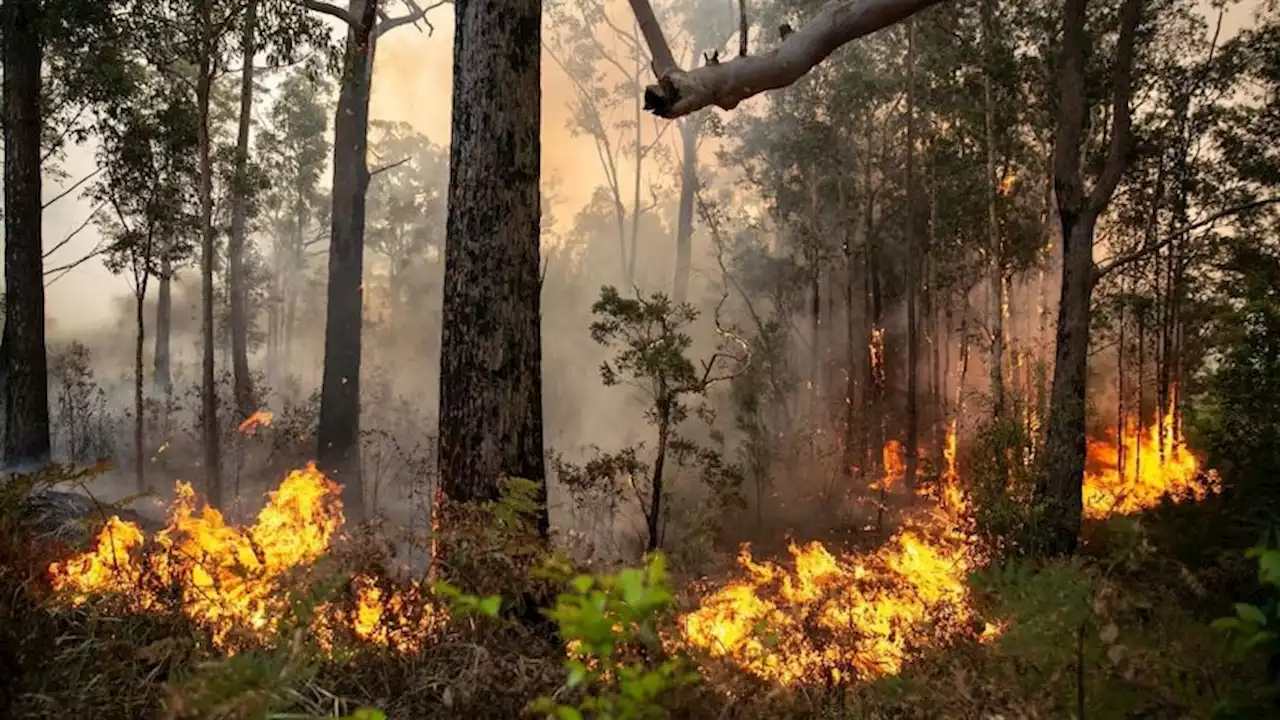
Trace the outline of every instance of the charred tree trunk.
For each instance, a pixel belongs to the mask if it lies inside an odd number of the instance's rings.
[[[241,419],[250,415],[256,410],[248,362],[248,293],[244,254],[247,238],[247,173],[253,92],[257,2],[250,0],[245,7],[242,34],[243,51],[240,96],[240,111],[235,160],[235,186],[232,193],[231,232],[228,250],[230,297],[230,325],[234,394],[237,410]]]
[[[993,418],[999,420],[1005,413],[1005,391],[1003,365],[1004,357],[1004,299],[1003,266],[1004,252],[997,207],[997,197],[1000,180],[997,176],[996,158],[995,111],[991,82],[993,55],[992,47],[994,28],[994,0],[984,0],[981,7],[984,50],[986,61],[983,78],[987,185],[987,209],[990,307],[989,311],[990,347],[989,368]]]
[[[682,144],[682,169],[676,243],[676,258],[673,285],[673,301],[678,304],[687,302],[692,249],[693,213],[698,188],[697,169],[697,152],[699,125],[701,115],[694,115],[682,121],[679,126]]]
[[[672,399],[669,395],[665,382],[660,382],[659,395],[660,399],[659,404],[658,444],[653,469],[651,484],[651,498],[646,520],[648,537],[645,552],[651,553],[660,549],[662,542],[662,522],[664,483],[665,458],[670,437]]]
[[[455,5],[454,89],[441,357],[439,465],[443,490],[453,500],[476,501],[497,498],[503,478],[518,477],[537,483],[541,489],[540,530],[548,533],[542,420],[539,233],[541,0],[459,0]]]
[[[9,469],[23,469],[48,463],[51,453],[45,327],[45,304],[43,271],[41,169],[41,71],[43,52],[41,4],[30,0],[5,0],[0,10],[0,41],[3,45],[3,85],[5,298],[3,339],[4,411],[4,465]]]
[[[351,0],[350,11],[359,15],[357,24],[348,28],[342,78],[334,125],[334,174],[328,271],[327,306],[317,457],[320,468],[343,487],[343,506],[347,519],[358,523],[365,519],[360,457],[360,394],[363,256],[366,194],[369,181],[367,162],[368,122],[377,7],[377,0]]]

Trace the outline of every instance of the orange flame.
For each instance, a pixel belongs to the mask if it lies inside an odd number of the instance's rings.
[[[248,435],[255,433],[258,427],[271,427],[274,416],[272,412],[265,410],[257,410],[239,425],[238,429],[240,433]]]
[[[329,551],[331,540],[343,522],[340,488],[311,464],[290,473],[270,496],[253,525],[243,529],[228,525],[216,509],[206,506],[197,511],[194,492],[189,484],[179,482],[167,526],[155,535],[150,546],[140,527],[113,516],[102,529],[92,550],[49,567],[51,585],[73,604],[84,604],[91,595],[118,594],[135,610],[158,609],[161,591],[177,587],[180,607],[187,616],[209,630],[215,646],[232,649],[232,640],[265,641],[275,630],[276,621],[289,613],[284,585],[289,574],[312,563]],[[406,652],[414,649],[440,615],[428,608],[416,584],[405,591],[383,592],[369,576],[358,576],[351,582],[356,591],[356,607],[351,619],[351,629],[358,638]],[[317,628],[325,641],[337,610],[326,605],[317,608]],[[420,619],[411,620],[410,605],[424,608]]]
[[[1167,411],[1159,422],[1141,430],[1133,417],[1125,421],[1123,437],[1116,439],[1113,431],[1110,438],[1089,440],[1083,490],[1085,515],[1091,518],[1101,518],[1114,514],[1128,514],[1157,506],[1163,497],[1202,499],[1215,490],[1212,473],[1202,474],[1199,461],[1185,446],[1172,411]],[[1124,467],[1119,466],[1123,447]]]

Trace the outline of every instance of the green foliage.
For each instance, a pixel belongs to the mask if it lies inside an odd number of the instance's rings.
[[[562,593],[548,615],[558,623],[561,637],[569,643],[571,657],[564,663],[568,674],[566,689],[580,695],[575,704],[560,703],[546,696],[534,702],[531,711],[560,720],[636,720],[666,716],[660,699],[671,691],[697,682],[700,676],[688,670],[684,657],[665,657],[657,625],[672,601],[662,554],[655,553],[649,557],[644,569],[628,568],[615,574],[596,577],[582,575],[573,579],[570,590]]]
[[[975,525],[978,538],[992,558],[1025,557],[1034,555],[1039,542],[1038,530],[1044,509],[1034,492],[1035,480],[1032,467],[1022,459],[1034,443],[1024,424],[1008,417],[1003,417],[980,426],[968,451],[965,472],[973,502]]]
[[[1260,656],[1264,661],[1269,672],[1263,683],[1258,697],[1252,698],[1248,704],[1233,700],[1223,703],[1220,709],[1222,716],[1246,718],[1248,710],[1260,711],[1263,704],[1273,710],[1280,705],[1280,549],[1275,542],[1280,539],[1280,533],[1270,533],[1258,545],[1247,551],[1246,556],[1255,559],[1258,567],[1258,579],[1264,590],[1264,598],[1256,603],[1238,602],[1234,604],[1234,614],[1216,619],[1211,625],[1215,629],[1227,633],[1232,639],[1236,650],[1245,655]]]

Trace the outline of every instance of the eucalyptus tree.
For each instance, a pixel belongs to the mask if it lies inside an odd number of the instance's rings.
[[[347,517],[357,522],[364,519],[364,498],[360,458],[360,384],[363,298],[362,292],[365,237],[366,195],[371,177],[367,163],[370,101],[376,45],[380,37],[397,28],[426,22],[428,13],[446,3],[440,0],[424,7],[415,0],[403,0],[408,9],[394,17],[376,0],[350,0],[346,8],[318,0],[299,0],[307,9],[342,20],[347,32],[334,126],[332,202],[324,360],[317,456],[320,467],[344,487],[343,500]]]

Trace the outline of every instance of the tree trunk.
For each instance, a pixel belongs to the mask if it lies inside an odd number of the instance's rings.
[[[1081,514],[1083,509],[1082,480],[1086,455],[1085,410],[1087,360],[1091,316],[1092,266],[1092,248],[1095,217],[1084,214],[1073,223],[1069,217],[1062,220],[1063,252],[1063,275],[1057,327],[1054,369],[1044,456],[1045,470],[1042,481],[1048,501],[1046,511],[1049,533],[1049,552],[1059,554],[1072,554],[1078,542]]]
[[[248,417],[256,410],[248,362],[248,293],[244,254],[247,238],[247,173],[253,92],[257,2],[249,0],[245,8],[242,42],[243,46],[239,122],[235,161],[235,185],[232,193],[231,232],[228,250],[230,294],[230,330],[235,404],[241,419]]]
[[[662,407],[659,425],[659,436],[651,483],[651,495],[649,511],[646,519],[648,537],[645,552],[651,553],[660,549],[662,542],[662,500],[664,488],[663,475],[665,468],[665,457],[670,434],[670,399],[659,402]],[[661,384],[660,397],[666,398],[667,392],[665,383]]]
[[[915,197],[915,145],[916,141],[914,85],[915,41],[915,22],[911,19],[908,23],[907,97],[905,182],[906,186],[907,242],[906,302],[907,306],[907,362],[905,470],[904,482],[909,493],[914,490],[919,457],[918,368],[919,363],[918,316],[920,262],[917,232]]]
[[[360,458],[360,383],[362,328],[362,294],[365,205],[369,176],[367,164],[368,127],[374,33],[377,15],[377,0],[350,0],[350,13],[359,14],[357,26],[348,29],[342,80],[334,124],[333,186],[323,373],[317,457],[321,470],[343,487],[344,512],[348,520],[357,523],[365,520]]]
[[[439,465],[444,492],[454,500],[473,501],[497,498],[503,477],[519,477],[539,484],[541,507],[537,524],[548,533],[542,420],[539,232],[540,210],[541,0],[459,0],[455,5],[454,90],[441,354]]]
[[[51,455],[45,327],[45,305],[43,271],[41,171],[41,69],[43,53],[40,4],[32,1],[4,0],[0,40],[3,44],[3,92],[5,281],[3,345],[5,388],[4,466],[11,470],[29,469],[47,464]]]
[[[1003,246],[997,209],[997,193],[1000,180],[997,176],[996,160],[994,102],[991,84],[992,62],[991,37],[994,31],[993,0],[984,0],[981,7],[984,49],[986,60],[983,77],[987,184],[984,189],[987,195],[990,312],[989,327],[991,333],[989,367],[993,417],[999,419],[1004,415],[1005,395],[1003,366],[1004,350],[1004,327]]]
[[[169,259],[165,256],[161,261],[158,290],[155,329],[154,358],[154,392],[162,398],[166,399],[172,394],[171,349],[170,343],[172,320],[172,281],[173,269]]]
[[[144,308],[146,292],[145,274],[140,281],[140,287],[135,297],[136,305],[136,325],[134,377],[134,403],[135,417],[134,438],[136,491],[141,494],[148,490],[146,482],[145,441],[144,373],[145,327],[145,317]]]
[[[219,439],[215,369],[214,285],[213,270],[215,258],[213,219],[211,139],[210,134],[210,99],[212,81],[209,52],[210,44],[206,38],[197,83],[197,98],[199,118],[198,136],[200,175],[202,304],[201,324],[202,334],[202,427],[203,431],[206,495],[210,505],[220,507],[223,501],[221,484]],[[202,4],[205,32],[209,32],[208,3]]]
[[[676,259],[673,284],[673,299],[676,304],[687,302],[691,261],[694,206],[698,189],[697,168],[697,148],[699,124],[702,115],[693,115],[681,122],[679,126],[682,143],[682,169],[676,243]]]
[[[1137,31],[1142,16],[1143,0],[1125,0],[1120,11],[1120,27],[1112,78],[1110,145],[1105,163],[1091,193],[1085,194],[1081,169],[1081,151],[1088,108],[1085,90],[1086,20],[1088,0],[1069,0],[1064,4],[1058,119],[1054,153],[1054,191],[1057,201],[1062,241],[1062,277],[1055,351],[1055,362],[1047,431],[1037,492],[1045,508],[1045,553],[1052,555],[1072,554],[1078,545],[1082,508],[1082,486],[1086,455],[1086,383],[1093,281],[1093,235],[1098,215],[1105,211],[1126,169],[1131,119],[1132,70]]]

